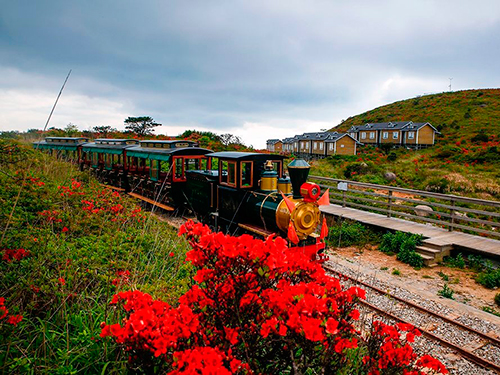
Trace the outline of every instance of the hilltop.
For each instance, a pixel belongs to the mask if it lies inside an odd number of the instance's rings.
[[[431,122],[442,134],[444,139],[458,140],[463,137],[469,137],[480,132],[498,137],[500,133],[500,89],[482,89],[451,92],[421,96],[388,104],[349,118],[331,130],[345,131],[354,125],[360,125],[370,122],[404,121],[423,122]]]
[[[390,184],[417,189],[492,199],[500,198],[500,111],[500,89],[484,89],[442,93],[423,96],[392,103],[349,118],[331,130],[346,132],[351,126],[374,122],[402,121],[429,122],[441,132],[434,146],[420,151],[401,149],[384,150],[369,146],[359,147],[357,156],[349,157],[333,157],[313,162],[312,173],[337,178],[344,178],[380,184]],[[394,172],[397,178],[390,183],[384,176],[388,172]]]

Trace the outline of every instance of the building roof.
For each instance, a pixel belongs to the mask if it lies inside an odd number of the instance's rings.
[[[279,139],[270,139],[265,142],[268,144],[273,144],[273,145],[282,141]]]
[[[215,157],[223,159],[233,159],[237,160],[241,159],[256,160],[263,159],[261,160],[266,160],[285,159],[286,156],[275,154],[256,153],[248,152],[224,151],[220,152],[216,152],[206,155],[210,157]]]
[[[398,122],[393,122],[373,123],[369,123],[362,125],[352,126],[347,132],[355,133],[360,131],[379,130],[391,130],[412,131],[417,130],[426,125],[431,126],[437,133],[437,130],[430,123],[426,122],[419,123],[415,123],[411,121],[402,121]]]
[[[357,144],[361,144],[360,142],[355,139],[350,135],[347,133],[338,133],[326,140],[325,139],[325,143],[329,143],[336,142],[342,138],[346,136],[350,138],[356,142]]]

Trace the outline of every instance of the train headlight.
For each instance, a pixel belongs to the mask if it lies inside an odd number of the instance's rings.
[[[320,194],[321,193],[320,188],[317,184],[313,183],[305,182],[307,183],[302,184],[300,190],[300,192],[305,202],[314,202],[319,198]]]

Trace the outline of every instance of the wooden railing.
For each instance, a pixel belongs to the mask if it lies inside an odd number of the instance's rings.
[[[479,199],[389,186],[316,176],[309,176],[309,180],[317,181],[322,188],[330,188],[330,202],[347,207],[351,207],[374,212],[382,213],[389,217],[394,216],[413,221],[427,222],[443,227],[447,227],[449,231],[460,230],[467,232],[479,233],[487,236],[500,237],[500,202],[496,201]],[[417,205],[424,205],[432,208],[432,211],[423,209],[416,209]]]

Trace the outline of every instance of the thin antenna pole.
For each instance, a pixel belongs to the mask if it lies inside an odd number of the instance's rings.
[[[454,78],[449,78],[450,82],[449,87],[449,91],[452,91],[452,87],[451,82],[453,79]]]
[[[60,97],[68,79],[72,71],[71,68],[62,86],[54,104],[48,118],[44,128],[43,131],[45,132],[46,129],[48,125],[52,115],[54,111]]]

